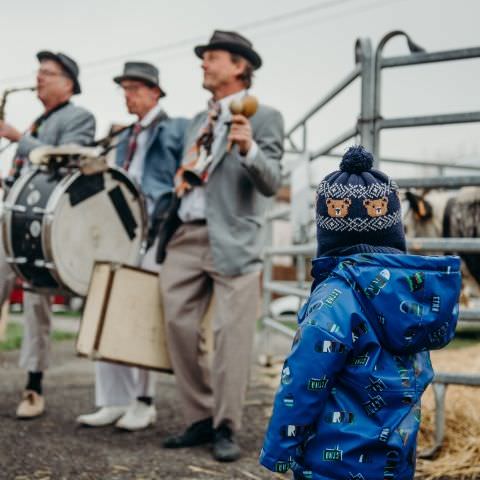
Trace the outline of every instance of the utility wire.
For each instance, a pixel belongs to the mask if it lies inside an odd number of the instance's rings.
[[[334,7],[345,3],[349,3],[356,0],[332,0],[324,2],[288,12],[288,13],[278,15],[259,20],[254,22],[250,22],[236,26],[232,29],[243,31],[255,29],[305,15],[316,11]],[[117,56],[105,58],[85,63],[85,67],[91,67],[100,64],[104,64],[108,62],[122,60],[128,56],[137,56],[166,51],[182,47],[191,45],[197,42],[204,40],[204,35],[181,40],[146,49],[131,52]]]
[[[315,19],[310,18],[306,20],[299,21],[288,26],[288,33],[284,26],[278,26],[270,30],[266,30],[256,35],[257,39],[262,38],[266,38],[280,34],[289,33],[293,30],[314,25],[318,25],[339,18],[344,18],[374,10],[387,7],[394,3],[405,2],[414,0],[377,0],[368,4],[364,4],[360,7],[356,8],[352,8],[344,12],[337,12]],[[161,61],[163,66],[166,60],[177,60],[191,54],[191,50],[186,50],[187,47],[191,48],[191,43],[187,44],[179,51],[175,52],[167,51],[154,57],[156,61]],[[95,77],[107,71],[112,67],[108,64],[98,65],[102,68],[97,70],[89,74],[89,78]]]
[[[232,29],[244,31],[255,29],[292,19],[321,10],[332,8],[347,3],[351,3],[356,0],[329,0],[319,4],[317,3],[282,14],[277,15],[263,19],[238,25]],[[105,65],[112,62],[116,62],[124,59],[127,57],[132,57],[156,53],[165,52],[179,48],[189,46],[197,42],[204,40],[204,35],[188,38],[145,49],[125,53],[121,55],[111,56],[87,62],[81,62],[82,70]],[[1,78],[0,83],[11,83],[31,79],[32,73],[9,77]]]

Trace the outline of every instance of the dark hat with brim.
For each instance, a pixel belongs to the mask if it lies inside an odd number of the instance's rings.
[[[124,70],[122,75],[116,76],[113,80],[118,84],[125,80],[135,80],[140,81],[150,86],[159,88],[161,97],[166,96],[166,92],[161,88],[159,81],[159,70],[152,64],[145,62],[126,62],[124,66]]]
[[[251,42],[241,35],[235,32],[223,31],[216,30],[213,34],[208,44],[196,46],[194,49],[195,54],[201,59],[206,50],[224,50],[234,54],[238,54],[250,62],[255,70],[262,66],[262,60],[258,53],[254,50]]]
[[[73,94],[81,94],[81,88],[78,80],[79,72],[79,68],[77,63],[73,59],[66,55],[60,52],[56,53],[49,51],[41,51],[37,53],[37,58],[40,62],[44,60],[52,60],[59,64],[64,72],[73,82]]]

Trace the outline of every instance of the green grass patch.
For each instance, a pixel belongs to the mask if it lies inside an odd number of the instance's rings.
[[[20,324],[10,323],[7,326],[6,335],[4,341],[0,342],[0,351],[6,351],[20,349],[23,332],[23,328]]]
[[[74,333],[63,331],[58,330],[54,330],[51,335],[53,341],[62,341],[75,339],[77,335]]]
[[[80,311],[73,311],[67,310],[65,311],[54,311],[51,313],[55,316],[59,316],[71,318],[80,318],[82,314],[82,312]]]
[[[12,322],[7,325],[6,337],[5,340],[0,342],[0,351],[8,351],[15,350],[20,348],[23,334],[23,329],[22,325]],[[58,341],[71,340],[76,338],[76,334],[69,332],[54,330],[51,335],[53,341]]]

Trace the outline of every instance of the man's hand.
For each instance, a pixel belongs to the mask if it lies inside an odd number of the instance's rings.
[[[17,142],[19,141],[21,137],[21,133],[16,129],[12,126],[4,122],[0,121],[0,138],[5,138],[13,142]]]
[[[236,143],[238,146],[239,153],[244,156],[248,153],[252,145],[253,140],[252,135],[252,131],[251,126],[249,120],[244,116],[239,114],[232,116],[232,121],[228,138],[229,145],[230,144]]]

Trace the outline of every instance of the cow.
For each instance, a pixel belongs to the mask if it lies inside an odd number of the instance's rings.
[[[404,227],[407,237],[479,237],[480,221],[480,187],[464,187],[456,191],[426,191],[420,192],[406,191],[402,207]],[[471,306],[471,297],[480,298],[480,254],[460,254],[462,261],[462,284],[461,303],[465,306]]]

